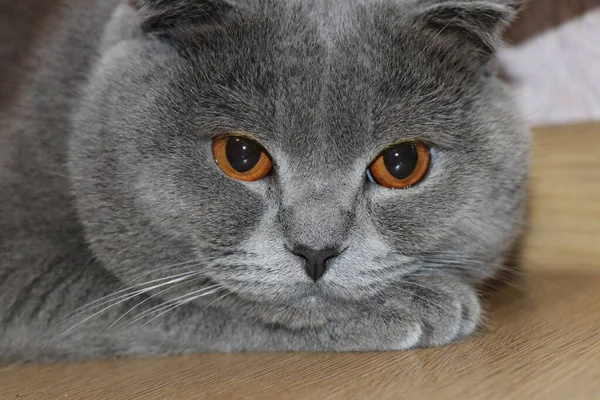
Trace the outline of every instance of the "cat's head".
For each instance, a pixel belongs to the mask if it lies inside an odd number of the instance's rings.
[[[477,280],[493,274],[502,255],[513,242],[521,224],[530,138],[515,110],[510,91],[493,73],[493,56],[502,28],[516,10],[499,1],[337,0],[137,0],[118,8],[104,35],[101,52],[74,123],[70,166],[80,213],[96,257],[123,280],[143,275],[149,279],[159,279],[194,270],[254,305],[253,310],[262,319],[280,323],[269,310],[283,305],[292,324],[310,325],[335,308],[327,305],[369,299],[411,273],[465,274]],[[160,294],[170,298],[190,292],[191,282]]]

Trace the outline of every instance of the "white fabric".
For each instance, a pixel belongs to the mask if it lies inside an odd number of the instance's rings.
[[[516,81],[521,106],[529,122],[533,125],[540,125],[600,120],[600,9],[596,9],[551,31],[543,33],[516,47],[506,48],[500,51],[499,58],[509,76]]]

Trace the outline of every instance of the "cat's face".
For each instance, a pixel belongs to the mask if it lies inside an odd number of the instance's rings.
[[[125,39],[107,47],[86,90],[83,106],[75,119],[76,134],[72,142],[71,167],[80,211],[94,250],[107,267],[123,279],[146,273],[155,279],[172,275],[174,270],[160,267],[196,260],[190,267],[246,300],[265,305],[284,305],[290,310],[365,299],[382,292],[386,286],[416,271],[452,273],[457,262],[473,261],[472,276],[482,278],[494,272],[496,262],[519,233],[530,140],[513,109],[511,97],[504,85],[486,73],[485,50],[453,31],[447,36],[421,23],[412,7],[383,2],[240,1],[244,5],[218,11],[210,22],[137,32],[135,10],[123,8],[113,23],[133,26]],[[387,146],[400,141],[422,143],[431,149],[431,163],[425,178],[404,190],[387,188],[367,180],[367,168]],[[214,159],[214,139],[233,132],[251,135],[272,158],[273,171],[263,179],[247,182],[226,175]],[[334,249],[338,255],[328,261],[324,275],[316,282],[306,273],[304,259],[295,254],[300,249]],[[176,288],[165,297],[182,293]]]

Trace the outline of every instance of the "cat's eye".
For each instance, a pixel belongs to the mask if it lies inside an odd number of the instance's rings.
[[[367,170],[367,176],[372,182],[388,188],[399,189],[407,188],[416,184],[424,178],[429,169],[431,161],[431,156],[430,149],[425,145],[420,143],[402,142],[393,145],[384,150],[373,162]]]
[[[260,180],[266,177],[272,171],[272,162],[270,157],[264,148],[256,141],[244,136],[236,136],[233,135],[220,137],[214,140],[213,145],[213,152],[216,162],[223,172],[232,178],[243,181],[251,182]]]

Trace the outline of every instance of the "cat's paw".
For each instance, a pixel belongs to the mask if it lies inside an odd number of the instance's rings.
[[[408,320],[415,321],[414,329],[410,338],[414,340],[412,347],[430,347],[444,345],[467,337],[474,332],[481,318],[481,305],[475,289],[464,283],[441,277],[434,277],[428,276],[409,280],[400,285],[397,289],[401,291],[402,295],[396,305],[392,299],[386,306],[395,306],[406,311]],[[399,341],[405,344],[407,338],[403,338]],[[410,301],[410,306],[406,306],[406,300]]]
[[[364,308],[349,320],[331,323],[319,338],[320,345],[324,350],[347,351],[388,351],[405,350],[418,347],[428,347],[441,346],[467,337],[476,329],[481,317],[481,306],[475,290],[466,284],[453,281],[449,278],[427,277],[422,276],[411,279],[396,286],[370,304],[363,304]]]

